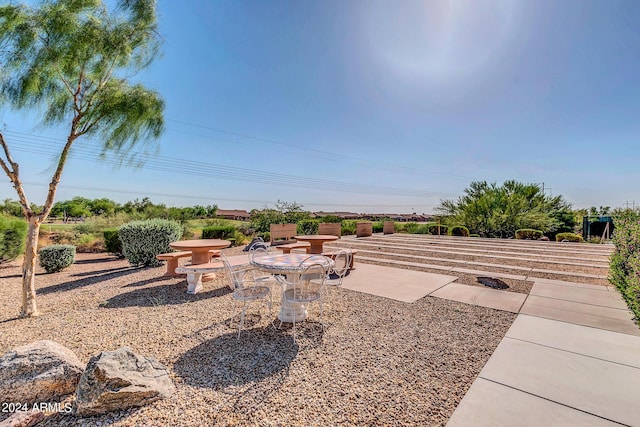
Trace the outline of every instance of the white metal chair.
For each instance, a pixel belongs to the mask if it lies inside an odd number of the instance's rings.
[[[344,278],[349,272],[349,267],[351,263],[352,254],[350,249],[342,249],[338,252],[334,258],[334,267],[328,271],[327,279],[325,285],[328,286],[337,287],[341,286]]]
[[[238,335],[237,339],[239,339],[241,331],[244,325],[246,310],[249,303],[262,299],[266,302],[269,308],[271,314],[272,302],[271,288],[268,284],[268,280],[275,280],[271,277],[251,277],[254,271],[252,267],[239,268],[235,269],[231,267],[229,261],[225,255],[221,253],[221,257],[225,270],[230,278],[233,290],[232,299],[234,307],[230,323],[236,317],[236,301],[242,302],[242,308],[241,317],[238,326]]]
[[[296,272],[293,276],[293,282],[285,281],[286,287],[283,294],[283,299],[291,303],[307,305],[318,300],[320,307],[320,322],[324,331],[323,314],[323,298],[325,281],[327,276],[327,271],[325,266],[319,263],[314,263],[310,262],[306,259],[299,264]],[[293,329],[294,341],[296,341],[296,321],[294,315],[293,320]]]

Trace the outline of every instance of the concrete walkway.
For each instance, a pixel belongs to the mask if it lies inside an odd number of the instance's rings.
[[[449,420],[447,427],[470,426],[586,426],[640,425],[640,408],[637,397],[640,390],[640,329],[633,323],[631,314],[616,291],[591,285],[556,281],[538,281],[524,303],[517,318]]]
[[[529,295],[453,283],[454,276],[365,264],[361,264],[344,280],[344,288],[412,303],[425,295],[519,313],[516,319],[458,406],[448,423],[447,427],[488,426],[613,426],[617,425],[640,426],[640,406],[637,401],[640,384],[640,329],[633,323],[632,316],[619,294],[610,287],[537,278]]]

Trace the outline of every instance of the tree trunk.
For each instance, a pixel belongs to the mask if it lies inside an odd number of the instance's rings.
[[[39,231],[41,223],[40,218],[36,215],[28,217],[28,230],[26,242],[26,247],[23,265],[22,290],[22,304],[21,317],[39,316],[37,308],[35,294],[35,264],[37,255]]]

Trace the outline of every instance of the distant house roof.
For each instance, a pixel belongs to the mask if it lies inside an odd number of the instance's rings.
[[[362,216],[358,213],[348,212],[337,212],[339,211],[332,212],[328,212],[318,211],[320,212],[315,212],[312,214],[316,217],[331,216],[335,216],[344,219],[350,219],[359,218]]]
[[[246,210],[227,210],[219,209],[216,211],[216,215],[223,218],[230,219],[247,219],[251,216],[250,215]]]

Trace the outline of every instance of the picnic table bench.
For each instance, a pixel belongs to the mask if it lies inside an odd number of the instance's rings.
[[[186,257],[192,257],[192,251],[177,251],[175,252],[165,253],[156,255],[156,259],[163,261],[167,261],[166,270],[164,276],[175,276],[180,275],[174,271],[178,266],[178,259]],[[220,250],[210,250],[209,253],[211,258],[220,257]]]
[[[307,242],[295,242],[297,243],[292,243],[281,245],[275,246],[275,247],[283,252],[283,254],[290,254],[292,249],[305,249],[306,253],[310,253],[311,244]]]

